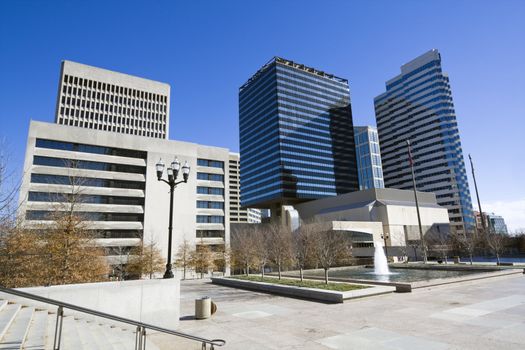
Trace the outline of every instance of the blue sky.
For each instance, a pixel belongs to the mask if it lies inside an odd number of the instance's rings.
[[[400,65],[432,48],[440,49],[444,70],[449,73],[465,157],[471,153],[475,161],[477,178],[484,209],[495,210],[504,215],[512,229],[525,228],[525,140],[525,0],[469,1],[304,1],[25,1],[2,0],[0,5],[0,136],[6,144],[14,169],[22,168],[29,119],[53,122],[61,59],[67,59],[169,83],[172,87],[170,138],[225,147],[238,151],[238,88],[262,65],[274,56],[281,56],[349,79],[355,124],[375,124],[373,98],[384,91],[384,81],[398,74]]]

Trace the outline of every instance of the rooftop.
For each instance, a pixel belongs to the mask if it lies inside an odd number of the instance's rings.
[[[239,88],[239,91],[241,91],[250,85],[265,71],[273,64],[280,64],[298,69],[311,74],[332,80],[339,83],[343,83],[348,84],[348,80],[325,72],[312,67],[307,66],[281,57],[275,56],[269,61],[260,68],[250,79]]]

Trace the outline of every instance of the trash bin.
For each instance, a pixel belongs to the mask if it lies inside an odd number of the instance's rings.
[[[209,297],[203,297],[203,298],[195,300],[195,318],[198,319],[206,319],[210,317],[211,315],[211,298]]]

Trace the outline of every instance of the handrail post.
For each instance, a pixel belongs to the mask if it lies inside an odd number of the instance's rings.
[[[135,348],[135,350],[141,350],[142,347],[141,342],[141,326],[137,326],[136,331]]]
[[[142,327],[142,331],[143,343],[143,348],[140,350],[146,350],[146,328],[144,327]]]
[[[60,350],[61,337],[62,333],[63,317],[63,307],[59,306],[57,311],[57,315],[55,329],[54,342],[53,349],[56,350]]]

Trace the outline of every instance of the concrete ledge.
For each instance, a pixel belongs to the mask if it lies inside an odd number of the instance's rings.
[[[351,291],[343,292],[326,290],[313,288],[309,288],[281,285],[263,282],[248,281],[231,278],[212,278],[212,283],[231,287],[251,290],[287,296],[314,300],[332,303],[341,303],[345,300],[394,292],[396,288],[388,286],[375,286],[359,283],[361,285],[365,285],[370,288],[359,289]]]
[[[424,269],[447,270],[475,270],[480,272],[478,273],[456,277],[451,277],[445,278],[411,282],[392,282],[371,280],[336,277],[330,277],[330,281],[359,284],[363,284],[379,286],[394,287],[396,292],[401,293],[410,292],[414,289],[457,283],[503,276],[521,274],[525,274],[525,269],[517,268],[512,269],[508,268],[500,269],[495,267],[491,268],[483,267],[470,268],[470,264],[468,267],[461,267],[455,266],[451,268],[443,267],[434,268],[434,266],[419,265],[414,267],[410,266],[405,266],[402,268],[411,269]],[[309,276],[307,271],[305,271],[305,277],[314,280],[324,280],[324,277],[314,276]],[[295,277],[297,276],[285,273],[284,277]],[[400,268],[397,265],[393,267]]]

